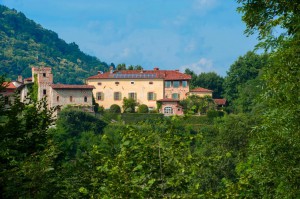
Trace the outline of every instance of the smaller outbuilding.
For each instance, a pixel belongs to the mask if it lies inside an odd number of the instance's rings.
[[[164,114],[165,116],[180,115],[184,115],[183,108],[179,103],[180,101],[179,99],[175,99],[166,98],[162,99],[156,101],[159,103],[161,103],[161,105],[159,111],[159,112]]]

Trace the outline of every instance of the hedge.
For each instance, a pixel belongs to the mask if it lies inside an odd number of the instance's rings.
[[[144,121],[148,120],[159,119],[163,119],[164,117],[164,115],[159,113],[158,114],[142,113],[124,113],[120,115],[122,119],[126,124],[133,124]]]

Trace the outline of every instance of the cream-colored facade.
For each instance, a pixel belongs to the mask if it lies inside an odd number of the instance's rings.
[[[86,81],[87,84],[96,87],[93,91],[94,96],[97,103],[107,109],[109,109],[112,104],[116,104],[122,107],[124,98],[133,98],[140,104],[144,104],[148,106],[150,110],[157,109],[157,101],[163,99],[168,99],[181,100],[187,97],[189,90],[189,80],[192,78],[188,75],[181,73],[177,70],[159,70],[159,68],[154,68],[154,70],[127,70],[113,71],[111,68],[110,72],[102,73],[99,72],[96,76],[89,77]]]
[[[28,87],[36,82],[38,86],[37,100],[44,98],[46,99],[48,104],[48,108],[58,107],[58,111],[59,110],[68,105],[82,108],[88,111],[93,111],[93,107],[92,98],[93,94],[92,91],[94,88],[93,86],[83,85],[77,85],[57,84],[53,84],[53,78],[52,69],[49,67],[43,67],[39,68],[33,67],[32,70],[32,78],[29,79],[32,81],[27,82],[26,79],[22,81],[23,85],[21,91],[21,101],[25,102],[29,91]],[[55,116],[57,113],[55,111]]]
[[[140,104],[146,104],[150,110],[156,108],[156,100],[164,98],[164,79],[88,79],[87,84],[96,87],[93,91],[96,103],[102,106],[106,109],[109,109],[112,104],[116,104],[122,107],[123,103],[123,97],[130,98],[134,98]]]
[[[79,89],[81,88],[75,89],[57,89],[50,88],[50,93],[48,98],[50,107],[60,106],[61,107],[68,105],[76,106],[84,108],[91,108],[92,106],[92,89]]]
[[[189,95],[196,95],[200,97],[204,97],[207,96],[212,97],[212,92],[190,92]]]
[[[213,91],[205,88],[197,87],[199,88],[196,88],[190,91],[189,94],[190,95],[196,95],[200,97],[204,97],[207,96],[212,97],[212,95]]]

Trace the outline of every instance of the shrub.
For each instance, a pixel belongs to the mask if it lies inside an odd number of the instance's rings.
[[[121,113],[121,109],[120,106],[116,104],[112,104],[110,107],[110,112],[113,113]]]
[[[211,119],[214,118],[219,117],[223,117],[224,116],[224,112],[220,111],[211,110],[207,112],[207,117]]]
[[[149,111],[148,106],[144,104],[142,104],[138,106],[138,113],[148,113]]]
[[[149,110],[149,113],[158,113],[158,110],[156,109],[152,109],[154,110]]]
[[[163,120],[164,116],[163,114],[159,114],[137,113],[123,113],[122,116],[121,115],[123,121],[127,124],[136,124],[136,123],[145,121],[150,120],[156,120],[160,121]]]
[[[132,98],[126,98],[126,96],[123,100],[123,106],[122,106],[125,113],[133,113],[135,112],[135,108],[138,104],[136,100]]]
[[[98,113],[102,113],[103,114],[105,109],[104,108],[102,105],[100,106],[98,106],[98,110],[97,111]]]

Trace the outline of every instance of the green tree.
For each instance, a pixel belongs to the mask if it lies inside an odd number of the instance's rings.
[[[120,64],[118,64],[116,68],[116,70],[126,70],[126,64],[124,63]]]
[[[300,170],[298,162],[300,161],[299,149],[300,151],[300,138],[299,134],[300,130],[299,95],[300,90],[299,83],[299,55],[300,37],[299,20],[300,22],[299,2],[293,1],[278,1],[238,0],[237,2],[241,3],[239,10],[243,15],[243,19],[246,23],[247,27],[246,33],[251,34],[255,32],[259,32],[259,37],[262,42],[260,45],[268,49],[269,47],[274,48],[270,55],[270,59],[264,74],[265,88],[262,94],[262,101],[266,104],[262,117],[262,124],[255,128],[255,137],[251,142],[251,146],[247,162],[238,166],[239,178],[239,182],[230,184],[227,191],[227,197],[239,194],[244,197],[269,198],[300,198],[299,183]],[[279,26],[282,28],[279,36],[272,32]]]
[[[56,123],[56,127],[51,129],[50,133],[53,138],[53,142],[59,152],[55,161],[56,177],[55,175],[56,183],[51,187],[56,189],[56,193],[52,197],[60,197],[69,198],[67,197],[79,198],[83,197],[84,193],[81,187],[85,187],[89,188],[89,184],[90,180],[93,176],[93,172],[96,168],[91,158],[90,151],[92,151],[94,146],[101,146],[101,137],[103,130],[107,124],[93,115],[76,109],[68,108],[63,110],[59,113],[59,117]]]
[[[96,161],[97,167],[97,174],[94,178],[100,179],[94,182],[94,188],[88,190],[89,196],[96,198],[100,197],[107,198],[158,198],[181,197],[198,197],[197,168],[198,170],[197,158],[199,157],[196,153],[192,155],[191,145],[192,141],[200,137],[190,135],[189,132],[184,133],[182,128],[176,125],[177,121],[172,122],[162,121],[150,121],[150,123],[144,123],[137,128],[130,126],[120,132],[121,140],[119,151],[112,157],[105,154],[101,147],[94,148],[93,153],[93,157]],[[103,140],[108,139],[102,136]],[[92,190],[99,190],[96,192]]]
[[[127,97],[123,98],[123,103],[122,107],[124,111],[125,112],[134,113],[135,111],[135,107],[139,105],[138,104],[136,100],[132,98],[125,98]]]
[[[148,113],[149,111],[148,106],[144,104],[142,104],[138,106],[138,108],[137,112],[140,113]]]
[[[141,65],[136,65],[134,68],[134,70],[142,70],[143,69]]]
[[[223,86],[224,78],[218,75],[214,72],[209,72],[207,73],[201,73],[198,75],[196,80],[194,84],[195,87],[201,87],[213,90],[213,98],[221,98],[223,93]]]
[[[112,113],[121,113],[121,109],[119,105],[115,104],[112,104],[110,107],[109,111]]]
[[[133,65],[129,65],[131,66],[128,66],[127,70],[134,70],[134,66]]]
[[[209,110],[213,110],[215,107],[213,100],[210,96],[206,96],[202,97],[195,95],[190,95],[192,96],[188,96],[185,100],[180,101],[180,105],[183,106],[184,110],[185,113],[196,114],[204,114]]]
[[[189,69],[185,69],[185,72],[183,73],[190,75],[191,75],[190,86],[190,88],[194,88],[197,87],[196,84],[197,76],[194,72]]]
[[[6,198],[36,198],[43,197],[48,193],[52,194],[52,190],[47,188],[50,184],[53,167],[53,161],[57,155],[49,138],[48,130],[54,121],[52,115],[55,110],[55,108],[48,110],[45,98],[32,104],[25,104],[21,102],[18,94],[15,94],[15,99],[10,108],[4,110],[2,117],[2,122],[0,126],[0,143],[1,147],[0,152],[0,165],[1,169],[0,176],[0,183],[1,197]]]
[[[245,85],[249,81],[258,78],[260,72],[262,68],[267,66],[267,60],[268,56],[266,54],[260,55],[256,54],[253,52],[249,51],[243,56],[239,57],[237,61],[233,64],[231,66],[224,81],[224,96],[229,102],[233,109],[236,111],[236,104],[235,100],[237,100],[240,96],[238,95],[240,95],[239,91],[243,93]]]

